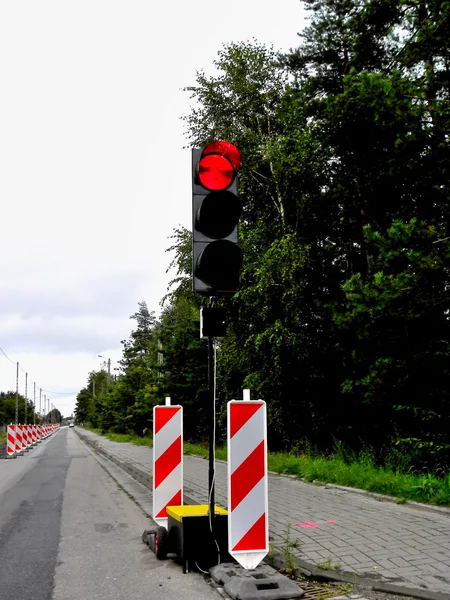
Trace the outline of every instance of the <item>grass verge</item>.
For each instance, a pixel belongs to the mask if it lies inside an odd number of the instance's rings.
[[[403,473],[397,470],[376,466],[369,455],[364,454],[350,462],[345,461],[337,455],[333,455],[326,457],[313,457],[305,455],[299,455],[279,453],[270,453],[268,459],[269,469],[278,473],[288,474],[303,478],[307,482],[319,481],[363,489],[367,491],[398,497],[400,503],[407,500],[433,504],[450,506],[450,475],[439,478],[430,473],[424,474]]]
[[[291,475],[302,479],[307,482],[329,483],[362,489],[371,492],[392,496],[398,498],[398,503],[413,501],[443,506],[450,506],[450,475],[438,477],[431,473],[421,474],[404,473],[390,468],[377,466],[370,454],[364,453],[350,461],[344,460],[338,453],[327,456],[315,456],[304,454],[269,452],[268,457],[268,467],[270,471],[281,474]],[[143,438],[132,434],[123,434],[105,433],[108,439],[119,442],[129,442],[140,445],[152,446],[152,439],[148,437]],[[198,456],[204,458],[208,458],[208,444],[195,444],[184,442],[184,454]],[[217,446],[215,453],[217,460],[227,460],[227,448],[222,446]],[[95,433],[101,434],[100,430],[90,429]]]
[[[7,435],[6,432],[0,432],[0,443],[5,443],[7,439]]]
[[[134,434],[125,434],[109,432],[104,433],[99,429],[84,427],[87,429],[112,441],[122,443],[132,443],[136,445],[152,447],[153,445],[153,441],[151,437],[141,437]]]

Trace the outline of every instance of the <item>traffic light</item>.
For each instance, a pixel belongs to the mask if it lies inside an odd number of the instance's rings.
[[[240,166],[240,151],[232,144],[225,141],[214,141],[203,149],[192,149],[192,177],[193,241],[193,290],[211,296],[229,295],[237,291],[239,283],[239,274],[243,261],[242,252],[238,245],[238,223],[241,212],[241,205],[238,194],[237,172]]]

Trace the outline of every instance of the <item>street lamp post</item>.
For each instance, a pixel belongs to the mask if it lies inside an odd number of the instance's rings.
[[[111,358],[100,355],[97,356],[101,358],[102,358],[108,361],[107,363],[108,365],[108,382],[109,384],[110,376],[110,372]]]

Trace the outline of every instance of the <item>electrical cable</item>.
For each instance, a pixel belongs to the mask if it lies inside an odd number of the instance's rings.
[[[0,350],[3,354],[11,363],[16,364],[16,362],[10,359],[7,355],[3,350],[1,347]]]
[[[23,373],[27,375],[27,373],[22,367],[18,361],[14,361],[6,354],[4,350],[0,347],[0,351],[5,357],[8,360],[13,364],[16,365],[18,364],[19,368],[22,372]],[[42,391],[50,394],[57,395],[76,395],[79,393],[77,392],[56,392],[40,388],[41,390]],[[31,377],[30,380],[31,382]]]
[[[48,393],[56,395],[76,395],[79,393],[77,392],[57,392],[51,391],[44,389],[42,389],[42,391]]]
[[[201,569],[196,561],[194,561],[194,563],[199,571],[205,574],[208,574],[209,576],[209,571],[204,571],[206,570]]]

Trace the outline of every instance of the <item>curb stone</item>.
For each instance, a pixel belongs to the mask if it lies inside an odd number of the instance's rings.
[[[290,559],[296,564],[300,572],[307,577],[311,577],[318,581],[348,583],[358,584],[363,588],[368,590],[394,594],[424,600],[450,600],[450,595],[442,592],[437,592],[376,581],[372,578],[345,571],[327,571],[320,569],[315,565],[294,556]],[[118,466],[150,490],[152,490],[152,478],[142,470],[118,459],[85,436],[80,431],[75,432],[94,450]],[[276,557],[269,562],[274,568],[280,571],[286,568],[286,560],[282,555]],[[323,484],[347,491],[368,495],[373,493],[355,488],[348,488],[331,484]],[[328,600],[344,599],[348,600],[349,596],[339,596]],[[191,504],[198,504],[191,499],[185,496],[185,500]],[[298,477],[290,475],[283,475],[298,480]],[[378,496],[389,499],[391,497]],[[358,596],[360,600],[366,599]],[[281,474],[270,472],[275,475]],[[429,505],[419,505],[420,507]]]
[[[300,572],[307,577],[320,581],[356,584],[370,591],[375,591],[405,596],[422,600],[450,600],[450,595],[442,592],[436,592],[387,583],[382,583],[367,576],[363,576],[343,571],[326,571],[318,568],[313,564],[293,556],[290,560],[297,565]],[[286,568],[286,560],[282,557],[275,557],[271,562],[274,567],[279,570]]]

